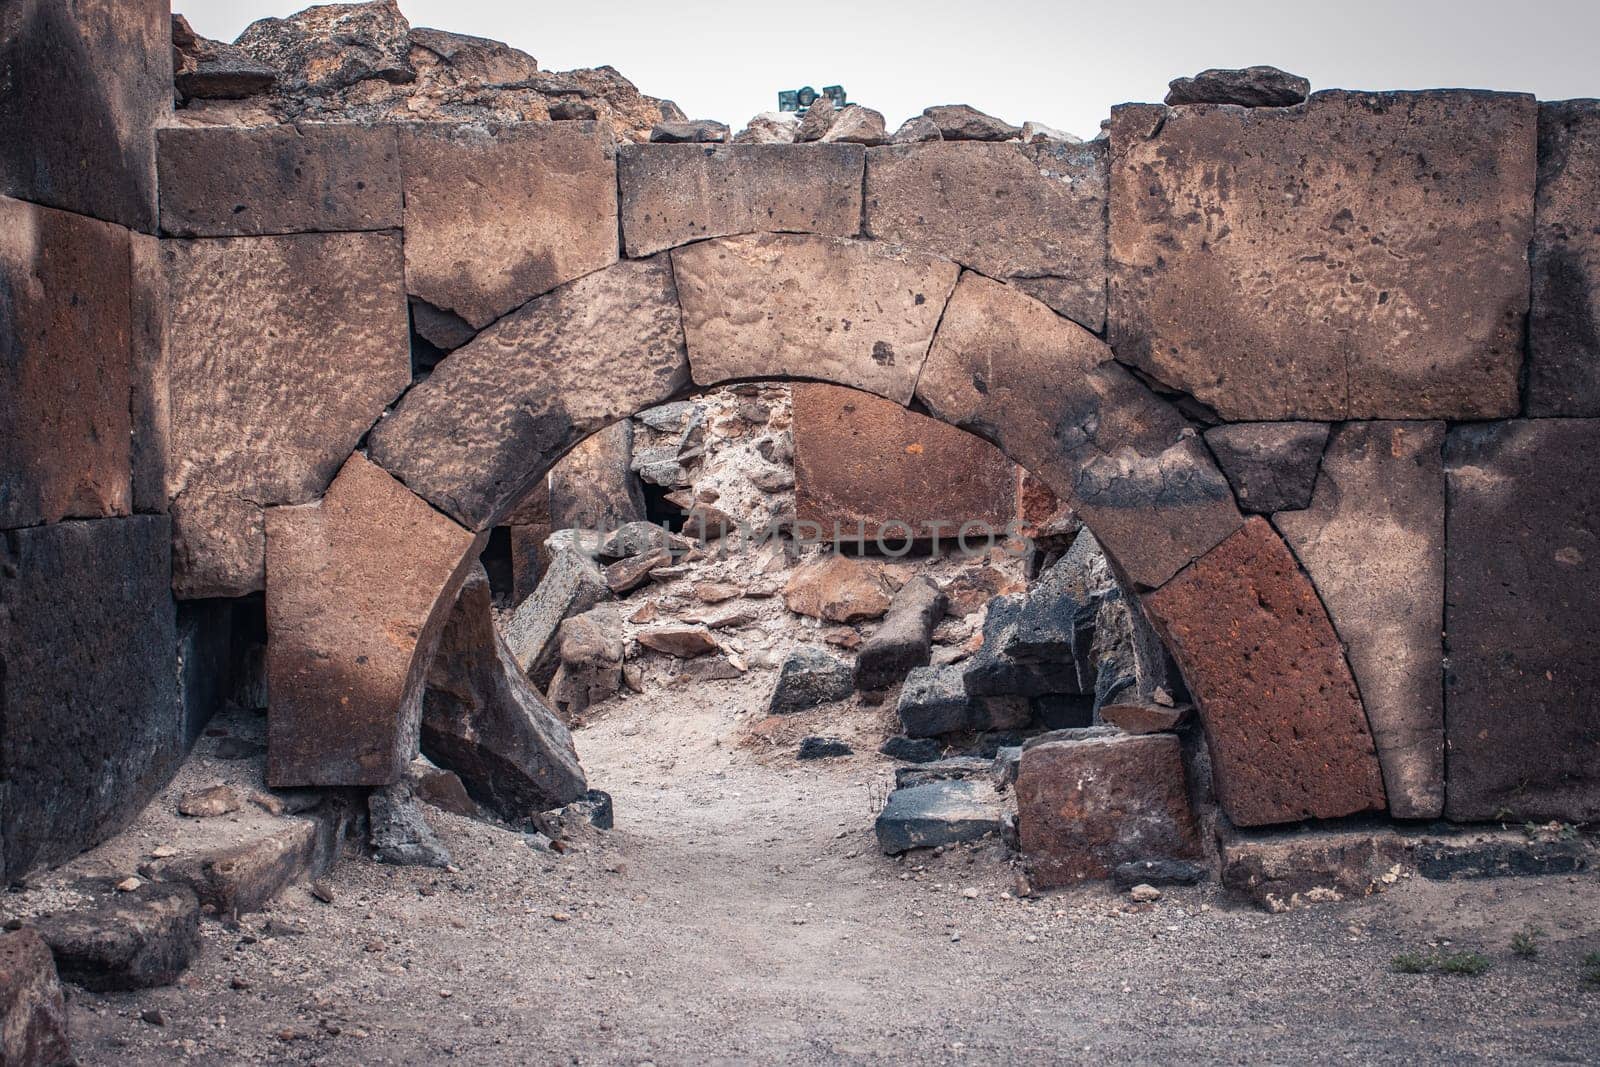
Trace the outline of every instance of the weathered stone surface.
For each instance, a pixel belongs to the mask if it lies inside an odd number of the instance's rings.
[[[1328,424],[1307,422],[1228,423],[1205,431],[1205,440],[1232,486],[1242,512],[1265,513],[1303,509],[1310,503],[1329,430]]]
[[[445,518],[358,453],[350,457],[320,503],[266,510],[269,719],[268,783],[272,785],[385,785],[399,780],[417,750],[424,678],[456,593],[480,547],[473,534]]]
[[[792,113],[762,112],[752,117],[747,126],[730,140],[735,144],[792,144],[795,140],[799,121]]]
[[[802,565],[791,574],[784,587],[783,598],[790,611],[816,618],[846,624],[880,618],[888,611],[893,595],[881,563],[861,560],[836,553],[828,553],[822,557]]]
[[[156,172],[152,131],[171,110],[172,70],[170,12],[167,0],[81,0],[70,7],[51,0],[11,0],[0,11],[0,144],[0,193],[154,233],[156,222]]]
[[[851,389],[818,383],[796,383],[792,388],[796,520],[815,525],[819,539],[872,543],[880,537],[892,548],[909,538],[951,544],[963,531],[970,548],[980,552],[990,545],[990,535],[1001,536],[1015,513],[1016,468],[997,448],[973,435],[907,410],[897,403]]]
[[[938,144],[885,147],[867,153],[864,232],[949,257],[991,278],[1007,280],[1090,330],[1100,331],[1105,323],[1108,177],[1105,142],[1076,145]]]
[[[1219,802],[1234,825],[1251,826],[1313,818],[1328,818],[1384,808],[1386,795],[1367,720],[1340,643],[1313,586],[1267,521],[1257,516],[1163,587],[1145,596],[1144,604],[1182,668],[1205,727]]]
[[[183,458],[169,469],[168,490],[174,517],[174,589],[180,597],[237,596],[263,588],[263,510],[271,505],[307,503],[317,497],[367,430],[410,382],[407,316],[401,281],[401,241],[397,234],[322,234],[162,242],[167,278],[172,294],[170,376],[173,455]]]
[[[1272,837],[1231,836],[1221,840],[1221,879],[1225,888],[1247,898],[1265,911],[1279,913],[1316,904],[1363,898],[1382,891],[1396,880],[1404,854],[1400,839],[1392,835],[1312,831]]]
[[[0,529],[65,519],[128,514],[132,505],[130,470],[131,305],[129,236],[126,230],[80,216],[0,197],[0,314],[5,320],[0,336],[0,470]]]
[[[1445,674],[1447,760],[1446,815],[1455,820],[1550,819],[1584,822],[1600,818],[1600,655],[1592,633],[1600,605],[1600,422],[1544,419],[1453,428],[1444,450],[1448,492],[1445,624],[1449,665]]]
[[[349,805],[337,798],[326,798],[307,817],[288,819],[284,829],[257,839],[211,851],[141,865],[140,874],[162,881],[183,884],[192,889],[207,912],[232,919],[244,914],[259,911],[293,882],[318,876],[336,863],[354,817]]]
[[[575,529],[599,531],[617,530],[627,524],[646,521],[647,513],[642,484],[632,470],[633,433],[631,420],[624,418],[598,431],[578,445],[551,469],[549,481],[550,521],[553,529]]]
[[[1156,587],[1238,528],[1241,520],[1226,482],[1188,422],[1112,360],[1110,350],[1092,334],[1054,314],[1042,304],[998,282],[968,272],[955,290],[917,387],[918,396],[936,417],[994,441],[1013,459],[1044,480],[1091,527],[1103,548],[1137,587]]]
[[[714,120],[670,120],[654,124],[649,133],[649,142],[663,144],[694,144],[727,142],[730,128],[725,124]]]
[[[172,19],[172,41],[174,56],[174,86],[179,95],[187,99],[238,99],[264,92],[271,88],[277,77],[276,69],[255,59],[236,46],[202,37],[196,33],[182,14],[173,14]]]
[[[625,249],[629,256],[643,256],[703,238],[751,232],[793,232],[853,236],[860,230],[864,149],[850,146],[827,147],[778,144],[742,144],[708,148],[684,145],[623,147],[619,152],[620,215]]]
[[[5,781],[5,802],[0,811],[4,879],[15,882],[37,865],[61,863],[122,829],[167,780],[186,751],[177,684],[174,609],[168,588],[170,527],[166,517],[138,516],[22,529],[0,535],[0,727],[0,781]]]
[[[922,115],[938,129],[942,139],[949,141],[1004,141],[1019,137],[1021,132],[1019,127],[1013,126],[964,104],[952,105],[942,105],[925,108]]]
[[[1126,106],[1115,109],[1111,129],[1111,342],[1122,359],[1217,410],[1225,419],[1486,418],[1517,413],[1534,165],[1535,102],[1528,96],[1445,89],[1420,93],[1324,92],[1291,109]]]
[[[918,115],[908,119],[899,127],[889,141],[893,144],[913,144],[942,140],[939,128],[933,121],[924,115]]]
[[[373,790],[368,797],[371,842],[374,858],[381,863],[406,866],[447,867],[452,863],[450,853],[426,822],[419,801],[410,782],[404,780]]]
[[[887,739],[879,748],[880,753],[894,759],[916,764],[924,764],[941,759],[944,750],[941,742],[933,738],[910,738],[903,735],[896,735]]]
[[[1345,423],[1332,433],[1310,509],[1277,515],[1274,522],[1308,572],[1344,644],[1376,745],[1391,814],[1403,818],[1438,818],[1444,806],[1444,713],[1442,688],[1445,540],[1444,424],[1435,422]]]
[[[451,310],[478,330],[541,294],[617,260],[617,199],[614,151],[609,132],[592,122],[510,124],[414,124],[399,129],[399,145],[404,178],[406,291],[439,308]]]
[[[188,967],[199,949],[200,904],[193,890],[186,886],[145,883],[132,892],[113,892],[94,906],[56,913],[37,920],[37,928],[54,956],[56,969],[62,980],[99,992],[132,990],[173,984]]]
[[[559,637],[560,666],[550,684],[549,699],[563,719],[570,721],[589,707],[617,693],[622,687],[622,668],[625,656],[624,628],[620,612],[614,605],[604,604],[562,622]]]
[[[590,557],[573,547],[560,547],[551,552],[548,567],[534,593],[522,602],[505,625],[504,634],[507,646],[521,671],[542,684],[554,670],[559,647],[559,628],[563,620],[590,610],[598,603],[611,599],[611,592],[600,569]]]
[[[535,525],[513,525],[509,526],[513,590],[513,604],[518,605],[531,596],[549,565],[549,553],[544,544],[553,531],[546,523]]]
[[[1151,703],[1116,703],[1106,705],[1099,709],[1100,715],[1106,722],[1132,734],[1144,734],[1174,731],[1189,718],[1192,708],[1189,704],[1170,707]]]
[[[1210,104],[1228,104],[1246,107],[1285,107],[1305,102],[1311,85],[1306,78],[1288,73],[1271,66],[1259,65],[1240,69],[1207,69],[1192,77],[1180,77],[1171,82],[1164,102],[1168,105]]]
[[[176,127],[157,131],[162,231],[181,237],[260,235],[323,231],[355,231],[397,228],[403,223],[398,145],[393,127],[367,127],[348,124],[305,124],[250,128],[216,127]]]
[[[882,690],[901,682],[913,668],[928,665],[931,653],[931,637],[934,626],[944,617],[948,604],[946,596],[929,577],[920,576],[909,581],[897,591],[882,622],[858,650],[855,679],[857,688],[863,690]]]
[[[1030,121],[1024,121],[1020,136],[1024,144],[1034,144],[1044,142],[1056,142],[1062,144],[1083,144],[1085,139],[1046,124]]]
[[[178,814],[199,818],[215,817],[237,811],[242,805],[242,799],[232,787],[226,784],[219,784],[189,791],[180,797],[177,806]]]
[[[971,728],[974,721],[974,701],[965,690],[962,668],[957,665],[941,666],[918,666],[906,675],[895,707],[905,735],[911,738],[934,737]]]
[[[849,698],[854,690],[852,670],[849,664],[816,647],[800,646],[791,651],[782,664],[768,708],[769,714],[788,714]]]
[[[1127,735],[1051,741],[1023,748],[1015,786],[1020,842],[1032,886],[1046,888],[1108,877],[1116,866],[1133,860],[1194,858],[1199,855],[1199,835],[1189,804],[1179,740],[1172,735]]]
[[[67,1011],[51,953],[34,929],[25,928],[0,934],[0,1061],[27,1067],[60,1067],[77,1062],[72,1053],[69,1039]]]
[[[914,251],[833,237],[764,234],[725,238],[676,249],[671,253],[683,309],[683,320],[696,384],[708,385],[733,378],[784,377],[820,378],[876,393],[903,404],[909,401],[942,310],[959,273],[954,263]]]
[[[410,27],[394,0],[313,6],[286,18],[263,18],[249,25],[235,42],[241,48],[280,71],[282,85],[317,93],[329,93],[371,78],[399,84],[415,80],[417,74],[408,61]]]
[[[642,630],[636,635],[640,645],[651,650],[686,659],[716,651],[720,648],[715,637],[702,625],[661,625]]]
[[[980,839],[1000,831],[1001,808],[996,793],[987,782],[955,779],[935,781],[893,791],[875,823],[875,832],[883,853],[894,855],[916,848],[927,848]]]
[[[1600,99],[1540,103],[1538,123],[1538,180],[1531,261],[1533,277],[1529,337],[1526,414],[1533,416],[1600,416],[1600,217],[1592,192],[1600,182]]]
[[[427,674],[420,738],[421,751],[435,763],[457,773],[473,798],[512,823],[521,824],[537,813],[572,801],[588,788],[569,731],[528,682],[496,628],[488,579],[480,565],[473,568],[459,592]]]
[[[153,236],[130,232],[130,276],[132,357],[130,369],[133,393],[129,410],[131,423],[132,509],[142,514],[167,511],[166,480],[171,445],[170,430],[170,350],[168,328],[170,300],[159,240]]]
[[[888,140],[884,116],[876,110],[852,104],[840,110],[827,130],[820,139],[822,143],[846,143],[872,146],[885,144]]]
[[[636,411],[663,402],[688,383],[688,365],[671,263],[662,256],[617,264],[539,298],[492,326],[441,364],[370,434],[370,456],[439,508],[477,530],[494,525],[525,496],[557,457],[590,433]]]

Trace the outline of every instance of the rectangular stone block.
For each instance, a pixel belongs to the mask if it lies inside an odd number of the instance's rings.
[[[128,514],[132,505],[130,463],[131,311],[129,234],[126,229],[74,214],[0,197],[0,458],[0,529],[61,520]]]
[[[8,0],[0,9],[0,193],[113,222],[147,233],[155,233],[157,187],[153,131],[172,110],[173,67],[169,0]]]
[[[6,783],[0,810],[4,878],[14,882],[36,866],[62,862],[120,831],[170,778],[185,752],[177,679],[175,613],[169,589],[170,531],[166,517],[136,516],[26,528],[0,534],[0,737],[0,779]]]
[[[142,513],[159,513],[167,511],[165,485],[170,449],[169,324],[170,302],[159,238],[131,232],[130,237],[130,320],[132,351],[130,368],[132,392],[130,408],[131,429],[132,509]]]
[[[1092,331],[1100,332],[1105,324],[1108,180],[1106,142],[1021,144],[937,141],[875,148],[868,152],[865,179],[865,232],[871,236],[921,248],[952,259],[991,278],[1007,281]]]
[[[752,232],[791,232],[854,236],[861,228],[862,179],[865,151],[860,145],[840,144],[652,144],[622,146],[617,157],[623,243],[629,257],[644,256],[695,240]]]
[[[259,127],[175,127],[158,131],[161,227],[169,235],[187,237],[249,236],[324,231],[360,231],[399,228],[403,222],[398,142],[394,126],[307,123]]]
[[[1531,260],[1533,278],[1529,338],[1526,414],[1533,416],[1600,416],[1600,208],[1594,192],[1600,185],[1600,99],[1541,102],[1538,121],[1538,181]]]
[[[1444,455],[1449,497],[1445,621],[1448,661],[1445,677],[1447,759],[1446,816],[1456,820],[1493,819],[1591,821],[1600,817],[1600,643],[1595,640],[1595,619],[1600,616],[1600,420],[1541,419],[1456,427],[1450,431]]]
[[[1212,407],[1228,420],[1383,418],[1489,418],[1517,413],[1533,205],[1536,105],[1530,96],[1461,90],[1379,93],[1327,91],[1289,108],[1129,105],[1114,110],[1111,135],[1111,342],[1121,359]]]

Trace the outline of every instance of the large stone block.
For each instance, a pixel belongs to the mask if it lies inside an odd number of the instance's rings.
[[[134,511],[146,513],[167,511],[166,478],[170,452],[169,322],[170,298],[158,237],[130,232],[130,280],[132,353],[130,367],[132,394],[130,406],[131,433],[132,499]]]
[[[970,272],[958,284],[917,387],[918,396],[936,417],[989,439],[1050,486],[1093,530],[1104,548],[1137,586],[1156,587],[1238,528],[1241,520],[1227,483],[1187,421],[1114,362],[1109,349],[1093,335],[1016,290]]]
[[[624,244],[628,256],[644,256],[696,240],[752,232],[790,232],[853,236],[860,231],[864,149],[857,145],[738,144],[734,145],[629,145],[619,149],[620,214]]]
[[[1526,413],[1533,416],[1600,416],[1600,210],[1593,192],[1600,184],[1600,99],[1540,103],[1538,125],[1538,181],[1531,260],[1533,278],[1529,340]]]
[[[479,538],[442,515],[359,454],[351,456],[319,503],[266,510],[269,727],[268,782],[275,786],[385,785],[398,781],[418,749],[423,680],[457,591],[478,554]]]
[[[76,215],[0,197],[0,456],[0,529],[73,518],[128,514],[132,504],[130,469],[131,310],[129,234],[125,229]]]
[[[457,314],[478,330],[539,295],[618,260],[616,167],[611,133],[592,120],[501,125],[455,123],[402,126],[399,136],[404,182],[407,286],[409,294]]]
[[[1204,722],[1219,802],[1234,824],[1244,826],[1333,817],[1383,809],[1386,796],[1369,726],[1339,640],[1312,585],[1266,519],[1255,518],[1160,589],[1146,595],[1143,601],[1182,669]]]
[[[1273,520],[1309,574],[1343,642],[1368,718],[1381,766],[1391,815],[1403,818],[1438,818],[1444,805],[1444,718],[1442,685],[1445,542],[1444,424],[1436,422],[1347,423],[1333,431],[1309,509],[1277,515]]]
[[[29,528],[0,534],[0,717],[0,777],[5,783],[0,819],[4,879],[15,882],[36,865],[60,863],[121,830],[168,779],[186,751],[177,682],[175,615],[169,588],[170,530],[166,517],[136,516]]]
[[[870,236],[899,242],[945,256],[987,276],[1008,281],[1091,331],[1102,331],[1105,322],[1108,177],[1106,144],[1102,141],[1074,144],[961,143],[935,142],[874,148],[868,153],[865,180],[865,232]]]
[[[1484,418],[1517,413],[1523,315],[1526,311],[1534,170],[1535,101],[1523,95],[1449,90],[1414,93],[1322,92],[1297,107],[1245,109],[1208,105],[1169,109],[1147,105],[1115,108],[1111,134],[1111,341],[1121,358],[1235,420],[1379,418]]]
[[[78,1062],[72,1054],[68,1031],[68,1013],[51,952],[35,930],[25,928],[0,935],[0,1062],[26,1067],[61,1067]]]
[[[910,536],[952,543],[965,523],[981,524],[966,530],[975,551],[988,546],[987,535],[1000,535],[1016,515],[1016,468],[997,448],[974,435],[910,411],[891,401],[840,386],[798,383],[792,388],[796,515],[800,521],[816,523],[825,539],[873,541],[881,535],[892,545]]]
[[[633,442],[632,422],[624,418],[598,431],[577,446],[557,463],[550,472],[548,500],[548,521],[552,529],[616,530],[626,523],[647,520],[642,482],[632,470]]]
[[[156,176],[154,130],[171,110],[173,69],[170,6],[167,0],[9,0],[0,9],[0,169],[0,193],[154,233],[156,224]]]
[[[1200,855],[1199,836],[1189,800],[1179,739],[1172,734],[1112,735],[1052,740],[1024,747],[1015,782],[1019,839],[1030,881],[1035,888],[1047,888],[1109,877],[1118,864],[1147,860],[1188,859]]]
[[[172,461],[167,477],[175,530],[174,588],[180,597],[237,596],[263,588],[263,508],[313,501],[384,409],[410,383],[409,338],[398,234],[303,234],[299,235],[162,242],[171,297],[170,368]]]
[[[695,383],[706,386],[730,379],[794,377],[818,378],[872,392],[903,404],[909,401],[943,309],[957,279],[958,267],[952,262],[894,246],[819,236],[764,234],[701,242],[672,252]]]
[[[403,224],[398,143],[394,126],[307,123],[257,127],[175,127],[158,131],[161,230],[173,236],[206,237],[393,229]]]
[[[1445,682],[1447,757],[1446,815],[1454,820],[1555,819],[1583,822],[1600,819],[1600,648],[1594,637],[1595,618],[1600,615],[1600,421],[1548,419],[1452,428],[1444,451],[1449,500],[1445,616],[1448,658]]]
[[[439,365],[370,435],[370,456],[438,507],[476,530],[493,526],[516,506],[555,460],[590,433],[636,411],[659,404],[688,384],[689,372],[672,268],[665,256],[622,262],[539,298],[497,323]]]
[[[1258,422],[1219,425],[1205,431],[1205,440],[1233,488],[1241,511],[1266,514],[1305,508],[1311,501],[1329,432],[1329,424],[1309,422]]]

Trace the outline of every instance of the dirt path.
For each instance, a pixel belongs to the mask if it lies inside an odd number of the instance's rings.
[[[752,723],[772,675],[619,701],[577,737],[593,781],[615,794],[618,829],[592,848],[564,856],[533,852],[517,834],[433,812],[460,873],[389,868],[351,859],[330,879],[337,899],[324,905],[298,889],[235,932],[207,922],[203,955],[180,986],[134,995],[75,994],[72,1024],[84,1063],[173,1062],[459,1063],[1002,1062],[1458,1062],[1500,1061],[1594,1062],[1600,1058],[1600,987],[1582,983],[1578,958],[1600,948],[1600,878],[1403,884],[1379,899],[1275,917],[1229,906],[1210,889],[1177,891],[1143,911],[1102,887],[1026,901],[1010,898],[1011,874],[994,846],[899,862],[878,854],[870,831],[873,799],[890,770],[876,755],[799,765],[781,748],[759,754],[733,743]],[[1495,966],[1479,978],[1397,975],[1388,968],[1394,953],[1442,936],[1488,952]],[[1548,932],[1539,959],[1519,960],[1508,949],[1511,934],[1533,918]],[[164,1026],[140,1019],[159,1009]]]

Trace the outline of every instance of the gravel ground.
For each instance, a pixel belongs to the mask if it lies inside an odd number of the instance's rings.
[[[1136,905],[1103,886],[1015,900],[1012,871],[996,844],[897,861],[877,852],[870,825],[892,771],[876,754],[799,765],[789,742],[812,729],[868,742],[881,734],[883,710],[846,707],[805,714],[776,728],[758,716],[773,675],[762,670],[742,679],[612,701],[577,736],[593,784],[614,793],[618,827],[565,856],[533,851],[517,833],[430,811],[460,871],[400,869],[351,858],[330,877],[332,904],[297,889],[235,930],[207,921],[201,958],[179,986],[135,994],[71,994],[77,1052],[85,1064],[195,1062],[697,1064],[701,1063],[1374,1062],[1600,1062],[1600,986],[1583,982],[1580,958],[1600,949],[1600,877],[1438,883],[1407,879],[1380,897],[1273,917],[1229,903],[1213,887],[1171,891],[1155,905]],[[1440,941],[1486,953],[1493,966],[1478,977],[1394,974],[1392,956]],[[1531,921],[1545,930],[1536,959],[1517,958],[1510,938]]]

